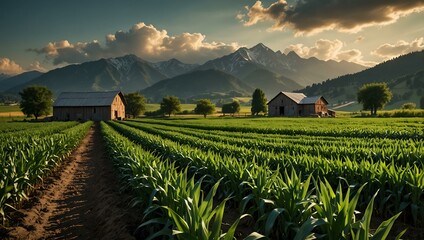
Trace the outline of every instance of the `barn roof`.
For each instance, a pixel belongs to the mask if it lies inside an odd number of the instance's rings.
[[[311,97],[306,97],[301,100],[299,104],[315,104],[321,97],[326,103],[327,104],[329,103],[321,96],[313,96]]]
[[[321,97],[328,105],[328,101],[321,96],[316,96],[308,97],[302,93],[285,92],[281,92],[278,94],[272,99],[268,102],[268,104],[274,100],[275,98],[281,94],[283,94],[292,100],[297,104],[315,104]]]
[[[125,100],[122,93],[119,91],[109,91],[107,92],[62,92],[58,97],[54,103],[53,107],[77,107],[110,106],[117,95],[120,95],[125,105]]]
[[[285,92],[281,92],[285,95],[291,99],[298,104],[304,99],[307,98],[306,95],[305,95],[302,93]]]
[[[267,105],[268,104],[271,102],[281,94],[283,94],[290,98],[291,99],[296,103],[299,104],[299,103],[303,98],[307,98],[306,97],[303,93],[284,92],[279,92],[276,96],[269,101],[268,101]]]

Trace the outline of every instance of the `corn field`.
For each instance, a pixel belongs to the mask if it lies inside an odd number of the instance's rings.
[[[412,120],[398,119],[389,122],[376,119],[358,119],[347,121],[343,119],[240,119],[182,120],[161,120],[143,119],[130,121],[101,123],[102,131],[109,153],[120,174],[126,190],[132,193],[134,197],[131,204],[145,210],[135,235],[143,239],[152,239],[165,236],[178,239],[231,239],[235,238],[259,239],[386,239],[396,220],[412,226],[421,226],[424,221],[424,179],[423,162],[424,158],[423,121],[419,119]],[[379,222],[377,228],[371,228],[374,217],[387,220]],[[398,234],[397,240],[405,233],[406,229]],[[227,217],[228,213],[239,217]]]
[[[118,122],[104,122],[100,123],[103,139],[109,156],[120,176],[123,191],[130,193],[132,199],[129,206],[140,210],[139,222],[134,234],[138,239],[340,239],[385,239],[389,236],[393,239],[400,239],[407,229],[393,229],[394,223],[400,223],[404,226],[419,227],[424,224],[424,121],[420,119],[297,119],[264,118],[223,119],[209,119],[160,120],[152,119],[142,119]],[[61,122],[47,123],[8,123],[0,126],[0,213],[4,226],[8,219],[8,212],[21,204],[39,183],[49,176],[82,140],[93,123]]]
[[[6,225],[8,218],[7,211],[13,209],[21,203],[33,189],[35,185],[42,182],[44,178],[50,174],[71,152],[80,142],[85,135],[93,122],[88,122],[81,124],[74,122],[53,122],[51,123],[9,123],[2,125],[0,139],[0,215],[2,218],[2,225]]]

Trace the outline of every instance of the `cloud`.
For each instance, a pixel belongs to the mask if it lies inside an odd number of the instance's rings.
[[[397,21],[400,17],[408,15],[414,12],[419,12],[424,11],[424,1],[420,0],[357,0],[353,1],[343,0],[307,0],[297,1],[292,5],[288,4],[285,0],[280,0],[273,3],[268,7],[264,7],[261,1],[256,1],[252,7],[247,7],[247,20],[241,20],[246,26],[250,26],[262,21],[272,21],[275,23],[269,30],[282,30],[286,28],[290,28],[294,30],[297,35],[306,34],[312,34],[333,29],[344,32],[357,32],[366,27],[391,24]]]
[[[12,60],[8,58],[0,58],[0,73],[3,73],[9,75],[15,75],[23,72],[23,68]]]
[[[34,71],[45,72],[47,71],[46,68],[43,67],[39,61],[33,61],[35,62],[31,63],[27,69],[27,70],[32,71]]]
[[[304,44],[297,44],[291,45],[284,50],[286,54],[291,51],[295,51],[299,56],[306,58],[315,57],[319,59],[327,61],[327,60],[344,61],[352,62],[366,66],[375,66],[376,62],[367,61],[363,60],[363,56],[361,50],[355,49],[343,50],[344,46],[344,43],[338,39],[334,40],[323,39],[319,39],[312,47],[305,46]]]
[[[147,25],[142,22],[134,25],[127,31],[118,31],[113,34],[108,34],[105,39],[105,45],[103,46],[96,40],[89,42],[83,42],[71,43],[66,40],[55,42],[51,42],[41,49],[28,49],[43,55],[56,65],[64,63],[79,63],[90,60],[95,60],[104,57],[106,58],[120,56],[127,54],[135,54],[146,60],[153,61],[160,61],[175,58],[188,63],[200,63],[232,52],[240,47],[237,43],[228,44],[220,42],[206,42],[206,36],[200,33],[184,33],[177,35],[169,35],[166,30],[159,30],[152,25]]]
[[[376,50],[371,53],[374,55],[380,57],[387,60],[396,57],[400,55],[410,53],[408,52],[419,51],[424,50],[424,38],[422,37],[409,42],[402,40],[398,41],[397,43],[393,44],[386,43],[379,46]]]
[[[315,57],[322,60],[327,60],[334,59],[343,47],[343,42],[337,39],[335,40],[321,39],[317,41],[313,47],[309,47],[305,46],[302,44],[291,45],[283,51],[286,53],[291,52],[289,51],[294,51],[299,55],[302,57]]]

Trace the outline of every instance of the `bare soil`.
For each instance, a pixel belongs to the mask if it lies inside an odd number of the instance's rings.
[[[107,159],[98,123],[94,125],[80,145],[66,161],[56,176],[52,176],[42,185],[36,189],[35,194],[25,206],[13,214],[14,218],[11,228],[7,228],[6,239],[133,239],[132,234],[135,224],[135,215],[129,212],[128,202],[129,197],[119,192],[120,186],[111,161]]]

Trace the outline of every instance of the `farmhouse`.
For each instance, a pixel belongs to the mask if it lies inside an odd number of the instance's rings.
[[[268,115],[271,116],[334,116],[335,112],[327,108],[328,101],[324,97],[320,96],[308,97],[301,93],[281,92],[268,102]]]
[[[108,92],[64,92],[60,94],[54,103],[53,108],[53,119],[61,121],[77,120],[81,120],[108,121],[106,120],[124,119],[125,115],[125,105],[126,103],[123,94],[119,91],[110,91]]]

